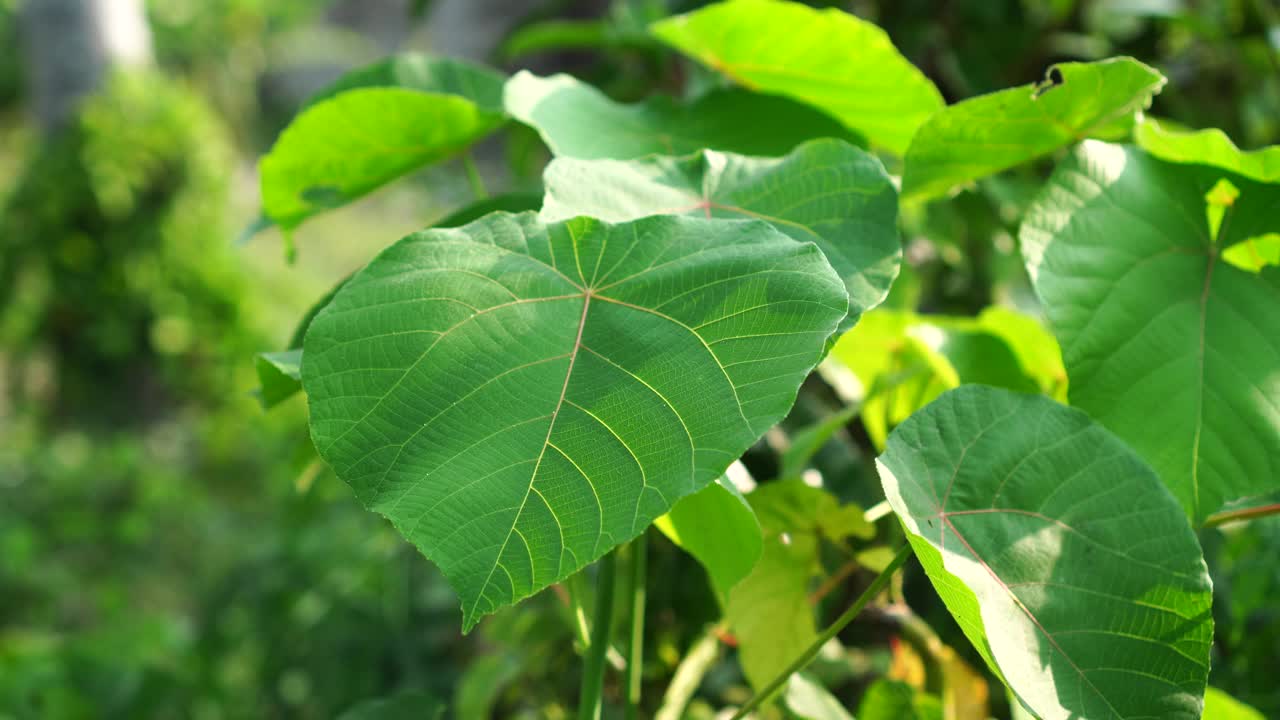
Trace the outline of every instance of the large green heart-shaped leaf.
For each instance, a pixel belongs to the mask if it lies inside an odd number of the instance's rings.
[[[838,140],[826,139],[804,143],[784,158],[751,158],[708,150],[685,158],[657,157],[629,161],[554,159],[545,172],[544,218],[554,220],[585,214],[616,222],[661,213],[700,215],[710,218],[753,217],[763,219],[797,240],[815,242],[845,282],[850,298],[850,315],[843,327],[852,326],[860,314],[882,302],[897,274],[902,253],[897,235],[897,193],[879,160],[864,151]]]
[[[1043,397],[972,385],[948,392],[894,430],[878,465],[886,494],[934,586],[970,640],[1019,698],[1044,720],[1087,718],[1094,720],[1152,718],[1194,720],[1200,717],[1213,633],[1210,580],[1197,540],[1177,503],[1150,468],[1121,441],[1081,412]]]
[[[1183,132],[1167,129],[1154,119],[1146,118],[1136,127],[1135,140],[1147,152],[1169,162],[1210,165],[1224,169],[1261,182],[1272,183],[1280,182],[1280,145],[1272,146],[1249,152],[1241,151],[1222,130],[1210,129]]]
[[[768,428],[784,416],[847,307],[843,285],[814,245],[797,243],[764,223],[657,217],[615,226],[584,218],[543,226],[531,215],[492,214],[462,228],[415,233],[386,250],[346,284],[312,323],[306,335],[302,368],[316,449],[368,507],[388,517],[400,532],[440,566],[462,598],[466,629],[480,617],[564,578],[615,546],[637,535],[681,498],[711,483]]]
[[[955,187],[1020,164],[1076,142],[1120,121],[1131,121],[1135,113],[1147,106],[1166,81],[1157,71],[1131,58],[1115,58],[1095,63],[1065,63],[1051,67],[1044,83],[1030,84],[973,98],[945,108],[928,119],[912,140],[904,161],[903,196],[923,199],[942,194]]]
[[[773,0],[730,0],[654,23],[651,32],[669,45],[751,89],[787,96],[815,106],[866,137],[872,144],[903,154],[917,128],[945,103],[934,85],[896,50],[887,34],[875,25],[837,9],[817,10],[798,3]]]
[[[507,82],[505,94],[507,111],[518,120],[536,129],[556,156],[589,159],[631,159],[653,154],[682,155],[709,148],[748,155],[773,156],[783,155],[805,140],[826,137],[854,140],[853,134],[838,122],[812,108],[783,97],[764,95],[740,89],[714,90],[689,104],[682,104],[661,95],[634,106],[615,103],[598,90],[565,74],[544,78],[522,71]]]
[[[261,190],[265,215],[288,231],[315,214],[349,202],[390,181],[427,164],[450,157],[486,135],[506,121],[501,102],[503,78],[495,72],[456,61],[407,55],[355,72],[324,92],[289,124],[261,164]]]
[[[1157,471],[1197,524],[1229,500],[1280,489],[1280,312],[1280,287],[1220,260],[1223,247],[1280,228],[1280,186],[1265,185],[1231,174],[1230,181],[1240,193],[1222,219],[1216,238],[1211,232],[1206,195],[1226,173],[1212,167],[1167,164],[1134,149],[1089,141],[1063,161],[1027,215],[1021,233],[1022,250],[1035,286],[1063,350],[1072,401],[1133,446]]]

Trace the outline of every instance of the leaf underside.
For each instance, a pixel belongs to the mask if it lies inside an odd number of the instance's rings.
[[[1063,161],[1028,214],[1020,234],[1024,258],[1061,347],[1070,382],[1070,399],[1136,449],[1152,465],[1197,524],[1228,501],[1280,489],[1280,312],[1280,287],[1221,260],[1221,252],[1233,244],[1280,229],[1280,186],[1266,185],[1212,167],[1164,163],[1132,148],[1090,141]],[[1225,176],[1240,191],[1214,239],[1206,217],[1206,194]]]
[[[880,162],[865,151],[835,139],[821,139],[802,144],[783,158],[754,158],[707,150],[684,158],[656,157],[627,161],[555,159],[545,171],[546,194],[541,215],[551,221],[585,214],[611,221],[630,220],[658,213],[725,218],[758,218],[770,222],[775,228],[799,241],[816,243],[846,285],[850,300],[850,314],[840,329],[852,327],[860,314],[882,302],[899,270],[901,255],[897,226],[897,192]]]
[[[310,400],[312,434],[318,451],[368,507],[381,513],[441,568],[462,598],[466,630],[482,616],[562,579],[643,530],[682,497],[711,483],[769,427],[782,418],[848,306],[843,286],[815,246],[796,243],[764,223],[656,217],[613,226],[585,218],[543,226],[532,215],[493,214],[460,229],[429,231],[410,236],[388,249],[352,279],[313,322],[304,343],[303,383]]]
[[[1044,720],[1136,718],[1199,719],[1212,639],[1211,585],[1197,540],[1173,497],[1139,456],[1082,412],[1044,398],[971,384],[945,394],[896,429],[878,463],[887,496],[932,582],[968,637],[1021,700]]]

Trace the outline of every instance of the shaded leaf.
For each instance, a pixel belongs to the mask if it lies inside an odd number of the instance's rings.
[[[1159,473],[1197,524],[1229,500],[1280,488],[1280,315],[1267,309],[1280,307],[1280,288],[1219,259],[1224,246],[1280,228],[1280,188],[1231,175],[1240,196],[1228,210],[1217,238],[1210,236],[1205,195],[1223,178],[1223,171],[1208,167],[1167,164],[1134,149],[1089,141],[1063,161],[1026,217],[1020,234],[1023,253],[1036,290],[1062,346],[1073,405],[1083,408],[1136,449]]]
[[[1241,151],[1225,133],[1217,129],[1208,129],[1193,131],[1178,131],[1165,128],[1156,119],[1146,118],[1136,127],[1135,138],[1137,143],[1149,153],[1165,161],[1178,163],[1210,165],[1265,183],[1280,183],[1280,146],[1272,146],[1249,152]]]
[[[1101,128],[1119,119],[1132,119],[1135,113],[1147,106],[1166,81],[1159,72],[1131,58],[1116,58],[1092,63],[1062,63],[1049,69],[1046,82],[1025,85],[969,99],[941,110],[921,126],[904,158],[903,197],[922,198],[937,196],[961,185],[1015,166],[1092,136]]]
[[[790,439],[791,443],[781,455],[780,477],[796,477],[807,467],[809,462],[833,435],[859,415],[860,405],[850,405],[820,421],[799,430],[792,434]]]
[[[897,428],[878,464],[886,494],[933,584],[975,647],[1022,701],[1045,720],[1064,718],[1199,718],[1212,640],[1211,585],[1198,543],[1177,504],[1147,464],[1118,439],[1081,412],[1044,398],[980,386],[968,386],[947,393]]]
[[[708,148],[747,155],[778,156],[786,154],[798,144],[814,138],[831,137],[853,141],[857,138],[838,122],[816,110],[786,98],[755,93],[740,89],[716,89],[686,105],[666,96],[655,96],[638,105],[626,105],[614,102],[592,86],[564,74],[543,78],[524,71],[513,76],[506,85],[506,109],[514,118],[536,129],[556,156],[585,159],[631,159],[649,155],[682,155]]]
[[[257,354],[255,365],[259,381],[259,390],[260,400],[265,408],[269,409],[301,390],[301,349]]]
[[[650,30],[665,43],[753,90],[784,95],[809,104],[825,112],[867,138],[873,144],[902,155],[918,127],[945,103],[932,83],[898,52],[885,32],[873,24],[836,9],[818,10],[796,3],[773,0],[731,0],[657,22]]]
[[[314,214],[346,204],[380,186],[425,165],[454,155],[506,122],[501,106],[502,77],[493,71],[454,61],[407,55],[353,72],[322,93],[287,126],[260,165],[264,214],[286,231],[294,228]]]
[[[725,476],[721,476],[717,481],[677,502],[671,511],[656,520],[654,525],[677,545],[692,555],[706,568],[716,592],[723,602],[736,584],[750,573],[761,553],[762,538],[761,529],[747,501]]]
[[[440,566],[462,599],[466,629],[488,614],[572,574],[613,547],[636,536],[681,498],[711,483],[768,428],[784,416],[847,306],[843,286],[815,246],[796,243],[764,223],[656,217],[616,226],[585,218],[543,226],[531,215],[493,214],[463,228],[413,234],[386,250],[347,283],[312,323],[304,342],[303,383],[310,400],[312,434],[318,451],[368,507],[388,517],[400,532]]]
[[[415,691],[407,691],[389,697],[363,701],[345,711],[338,716],[338,720],[437,720],[443,717],[447,707],[426,693]]]
[[[797,240],[815,242],[844,281],[850,297],[850,315],[841,328],[850,327],[860,314],[883,301],[898,271],[901,255],[898,237],[896,191],[879,161],[864,151],[840,141],[827,139],[805,143],[781,159],[754,158],[709,151],[682,158],[657,157],[628,161],[555,159],[546,170],[543,216],[550,221],[584,214],[616,222],[661,213],[723,218],[760,217]]]
[[[505,193],[476,201],[451,213],[433,224],[434,228],[456,228],[470,223],[492,212],[503,212],[516,213],[528,211],[536,211],[541,208],[542,196],[536,193]]]

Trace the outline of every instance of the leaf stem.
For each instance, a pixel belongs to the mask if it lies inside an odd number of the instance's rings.
[[[902,547],[894,558],[850,607],[825,629],[813,643],[760,691],[755,694],[731,719],[740,720],[773,696],[789,679],[795,673],[805,668],[819,652],[823,646],[848,625],[875,596],[886,586],[896,570],[911,556],[911,548],[909,544]]]
[[[476,200],[484,200],[489,198],[489,194],[470,150],[461,156],[463,166],[469,183]]]
[[[1233,521],[1246,520],[1280,514],[1280,503],[1221,512],[1210,515],[1204,522],[1204,527],[1216,527]]]
[[[600,720],[602,707],[602,694],[607,652],[610,647],[616,575],[616,549],[603,556],[598,564],[597,587],[591,638],[586,657],[581,687],[578,720]]]
[[[626,720],[637,720],[641,695],[645,612],[646,602],[647,556],[647,530],[631,543],[631,583],[630,638],[628,647],[625,716]]]

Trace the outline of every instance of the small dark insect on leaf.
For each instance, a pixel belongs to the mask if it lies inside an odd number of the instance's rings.
[[[1064,83],[1064,78],[1060,70],[1057,66],[1051,66],[1047,72],[1045,79],[1036,85],[1034,90],[1033,97],[1038,98],[1050,90]]]

